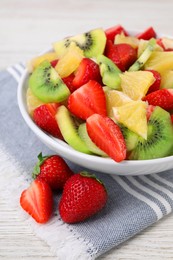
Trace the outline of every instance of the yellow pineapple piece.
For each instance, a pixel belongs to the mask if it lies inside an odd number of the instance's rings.
[[[147,139],[147,119],[146,115],[147,103],[139,100],[140,101],[133,101],[125,104],[119,107],[114,107],[113,110],[114,116],[117,121],[121,123],[132,131],[136,133],[145,139]]]
[[[143,98],[146,94],[150,86],[154,83],[155,79],[152,73],[147,71],[138,71],[126,72],[128,71],[124,72],[126,73],[120,74],[121,82],[121,87],[123,91],[123,93],[130,97],[133,100],[139,100]]]
[[[117,34],[115,37],[114,44],[118,44],[125,43],[131,45],[133,48],[137,48],[138,47],[139,39],[135,38],[137,37],[131,36],[125,36],[124,33],[120,33],[122,34]]]
[[[57,71],[61,78],[67,77],[68,76],[75,71],[78,67],[82,59],[84,58],[83,52],[79,47],[78,48],[74,42],[71,42],[71,43],[65,54],[59,60],[59,61],[55,67],[56,72]]]
[[[35,96],[32,92],[30,88],[28,88],[26,94],[26,102],[28,111],[31,116],[33,116],[33,112],[35,109],[36,108],[41,105],[44,104],[44,103]]]
[[[139,42],[138,47],[137,56],[139,57],[143,52],[146,48],[148,44],[149,41],[141,39]],[[154,50],[157,51],[163,51],[163,48],[159,45],[156,43],[154,47]]]
[[[128,96],[121,91],[114,90],[110,90],[110,88],[109,88],[105,90],[105,87],[103,88],[105,93],[106,98],[107,112],[109,117],[113,117],[113,112],[112,108],[114,107],[118,107],[127,103],[131,101],[132,101]]]
[[[32,59],[28,62],[27,67],[29,71],[30,72],[31,72],[41,64],[42,62],[46,60],[50,62],[54,60],[58,59],[58,57],[56,53],[54,52],[48,52],[50,53],[46,53],[42,55],[36,57]]]
[[[173,39],[167,38],[168,37],[163,37],[162,39],[162,43],[166,50],[167,49],[173,49]]]
[[[169,70],[171,71],[168,71],[162,74],[161,77],[161,85],[160,87],[162,88],[173,89],[173,70]]]
[[[151,55],[147,62],[145,63],[144,68],[144,69],[148,70],[149,69],[158,71],[162,76],[166,71],[171,70],[173,70],[173,51],[165,52],[160,52],[154,51]]]

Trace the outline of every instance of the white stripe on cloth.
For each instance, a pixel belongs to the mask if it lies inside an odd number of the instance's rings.
[[[171,206],[165,198],[163,197],[158,193],[152,190],[147,187],[146,187],[143,185],[133,177],[129,176],[131,177],[127,177],[130,182],[139,189],[143,191],[160,201],[161,204],[165,207],[166,213],[167,214],[169,214],[171,211]]]
[[[164,193],[172,200],[173,200],[173,193],[169,190],[162,186],[152,181],[145,176],[140,176],[139,178],[145,182],[146,183],[158,190]]]
[[[163,214],[159,206],[154,202],[145,196],[141,194],[132,188],[123,180],[118,176],[116,176],[112,175],[112,176],[123,189],[130,194],[140,200],[147,204],[155,213],[158,221],[160,219],[163,217]]]
[[[162,183],[168,186],[169,187],[173,188],[173,183],[171,183],[171,182],[156,174],[152,174],[152,178],[153,178]]]
[[[19,82],[21,77],[16,71],[13,67],[8,67],[7,70],[14,78],[17,82]]]
[[[18,71],[19,71],[21,75],[22,75],[25,69],[22,64],[18,63],[20,64],[15,64],[14,66],[17,70]]]

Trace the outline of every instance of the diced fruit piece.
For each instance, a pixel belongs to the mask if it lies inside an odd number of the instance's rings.
[[[155,106],[159,106],[164,109],[167,110],[173,109],[173,89],[161,89],[159,90],[158,90],[149,94],[143,98],[144,101],[148,101],[149,104]]]
[[[93,114],[93,115],[89,117],[86,121],[86,125],[88,134],[92,141],[102,150],[107,154],[114,160],[117,162],[120,162],[126,158],[126,146],[125,141],[119,126],[112,120],[108,117],[103,116],[98,114]]]
[[[150,57],[154,50],[155,49],[156,41],[155,39],[151,39],[148,43],[145,50],[142,53],[139,57],[129,69],[129,71],[136,71],[142,68],[147,61]]]
[[[65,183],[73,174],[72,170],[69,167],[65,161],[60,156],[56,155],[42,156],[42,154],[41,152],[38,156],[38,161],[34,168],[32,175],[35,180],[35,178],[40,179],[42,179],[48,183],[48,184],[51,188],[53,190],[61,189],[62,190],[65,184]]]
[[[44,103],[36,97],[32,92],[30,88],[28,88],[26,94],[26,98],[27,108],[30,115],[33,116],[33,112],[35,109],[36,108]]]
[[[44,104],[36,108],[33,113],[33,119],[36,124],[43,130],[57,138],[62,138],[62,136],[58,125],[55,119],[55,116],[59,105],[58,104],[48,103],[49,104]]]
[[[31,72],[37,68],[43,61],[47,61],[51,62],[57,59],[57,55],[56,52],[48,52],[50,53],[46,53],[42,55],[36,57],[29,61],[27,65],[29,72]]]
[[[161,81],[161,88],[171,89],[172,88],[173,90],[173,72],[172,70],[168,70],[167,72],[166,70],[164,74],[162,74]]]
[[[159,158],[165,157],[171,155],[172,155],[173,145],[173,126],[171,122],[170,114],[166,111],[159,107],[155,107],[155,108],[149,119],[148,124],[148,135],[147,140],[146,140],[141,137],[140,137],[136,146],[129,156],[130,161],[131,160],[143,160]]]
[[[57,59],[55,60],[54,60],[50,62],[52,67],[55,68],[59,60]]]
[[[119,76],[119,75],[121,72],[121,71],[114,63],[114,62],[105,56],[104,55],[100,55],[97,57],[97,61],[99,65],[103,83],[107,86],[114,89],[119,89],[120,87],[121,80]]]
[[[142,38],[139,42],[137,54],[138,58],[139,58],[139,57],[143,52],[146,48],[148,44],[148,40],[142,40]],[[154,51],[164,51],[162,47],[159,45],[157,41],[156,42],[156,43],[154,47]]]
[[[73,42],[72,41],[68,48],[66,52],[59,60],[56,66],[55,65],[55,70],[57,71],[61,78],[67,77],[68,76],[75,71],[78,67],[80,63],[84,56],[83,53],[83,51]]]
[[[114,41],[115,36],[122,33],[127,36],[128,34],[126,31],[121,25],[117,25],[117,26],[112,27],[105,30],[105,32],[107,40],[111,40],[113,43]]]
[[[95,113],[97,113],[106,116],[106,100],[104,92],[102,86],[97,82],[92,80],[82,86],[71,94],[68,99],[68,109],[69,109],[71,113],[80,118],[85,120],[87,118],[91,115]]]
[[[74,92],[76,88],[74,87],[73,82],[73,81],[75,77],[74,73],[73,73],[68,76],[64,78],[62,78],[62,79],[65,84],[69,89],[72,94],[73,90]]]
[[[116,35],[114,40],[114,44],[120,44],[124,43],[128,44],[134,48],[137,48],[139,43],[139,41],[136,37],[132,36],[125,36],[124,33],[122,33],[117,35]]]
[[[159,72],[153,70],[149,70],[147,71],[152,72],[155,79],[154,83],[149,87],[147,94],[148,94],[155,91],[159,90],[161,85],[161,76]]]
[[[86,123],[84,123],[80,125],[78,129],[79,136],[81,137],[81,138],[85,143],[90,151],[95,154],[102,156],[104,156],[104,157],[108,155],[105,153],[94,144],[89,136],[87,132],[86,125]]]
[[[67,86],[65,85],[56,71],[51,65],[49,61],[44,61],[37,67],[31,75],[29,79],[29,86],[31,90],[36,97],[42,101],[46,103],[53,102],[60,102],[65,100],[69,96],[70,92]]]
[[[119,107],[114,107],[113,110],[114,116],[117,121],[121,123],[132,131],[141,136],[145,139],[147,139],[147,121],[146,112],[147,106],[146,102],[140,101],[133,101],[123,105]]]
[[[152,38],[156,38],[156,33],[154,29],[152,28],[154,27],[150,27],[148,28],[143,32],[139,34],[136,35],[136,36],[138,39],[149,40]]]
[[[124,93],[125,94],[129,96],[132,100],[139,100],[143,98],[146,94],[150,86],[154,83],[155,79],[152,73],[148,71],[135,71],[131,72],[125,72],[124,74],[120,74],[121,80],[121,86]]]
[[[53,199],[52,192],[48,184],[43,180],[34,180],[31,184],[29,188],[23,191],[20,198],[20,204],[21,206],[36,222],[41,223],[46,223],[50,218],[52,214],[53,210]]]
[[[124,71],[128,69],[135,61],[137,57],[137,53],[135,49],[133,48],[128,44],[118,44],[114,45],[111,41],[107,41],[105,52],[105,56],[106,56],[110,59],[115,63],[121,71]]]
[[[91,58],[103,53],[103,52],[105,48],[106,40],[106,36],[104,31],[102,30],[104,29],[95,29],[88,32],[71,37],[65,38],[64,40],[60,41],[57,42],[53,44],[53,47],[58,56],[59,57],[60,57],[65,54],[69,47],[72,41],[73,42],[84,52],[85,57]]]
[[[167,38],[168,37],[164,37],[161,39],[162,43],[163,46],[165,51],[173,51],[173,39]]]
[[[59,212],[61,217],[64,222],[71,223],[75,223],[83,221],[94,215],[100,211],[105,205],[107,201],[107,192],[105,187],[101,181],[97,179],[94,175],[87,172],[83,172],[76,174],[69,179],[66,183],[63,192],[59,205]]]
[[[127,103],[133,100],[131,99],[125,94],[122,91],[112,90],[109,88],[110,89],[105,89],[105,86],[104,88],[106,99],[107,113],[109,117],[113,117],[113,113],[112,108],[114,107],[118,107]]]
[[[76,150],[84,153],[91,154],[91,153],[84,142],[79,136],[77,132],[76,126],[72,117],[70,114],[70,113],[66,107],[62,105],[63,106],[60,106],[57,112],[56,116],[55,116],[61,132],[64,139],[68,144]]]
[[[119,124],[120,127],[123,135],[125,139],[126,144],[127,152],[131,151],[135,148],[137,144],[139,139],[139,135],[134,132],[130,130],[122,124]]]
[[[87,83],[90,80],[94,80],[100,83],[102,82],[102,81],[98,64],[92,60],[88,58],[83,58],[79,65],[79,66],[75,72],[75,76],[73,81],[73,85],[74,85],[76,89]]]

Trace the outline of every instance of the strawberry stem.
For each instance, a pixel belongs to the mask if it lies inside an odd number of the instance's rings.
[[[34,167],[32,174],[32,176],[34,179],[39,175],[40,171],[40,167],[44,162],[46,159],[50,157],[51,156],[43,156],[42,153],[43,152],[39,153],[38,157],[37,155],[38,161]]]
[[[103,182],[99,179],[93,174],[90,173],[86,171],[82,171],[81,173],[80,171],[80,175],[84,177],[87,177],[92,178],[96,180],[101,184],[104,186]]]

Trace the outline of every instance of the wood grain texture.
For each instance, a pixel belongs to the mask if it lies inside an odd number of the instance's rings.
[[[144,0],[140,1],[136,0],[123,0],[119,1],[109,0],[102,0],[98,1],[88,0],[65,1],[55,0],[32,0],[28,1],[16,0],[0,0],[0,70],[19,61],[25,61],[29,59],[50,46],[52,42],[65,36],[85,31],[100,26],[106,28],[118,24],[122,24],[125,28],[130,29],[142,30],[151,25],[158,31],[167,34],[172,34],[173,15],[173,0],[158,1]],[[59,259],[50,252],[50,248],[42,241],[33,234],[28,226],[18,218],[18,213],[9,209],[6,201],[0,199],[0,259],[13,260],[17,259],[34,260],[52,260]],[[101,260],[165,260],[173,259],[173,248],[172,244],[173,238],[173,215],[170,215],[135,237],[117,248],[98,258]]]

